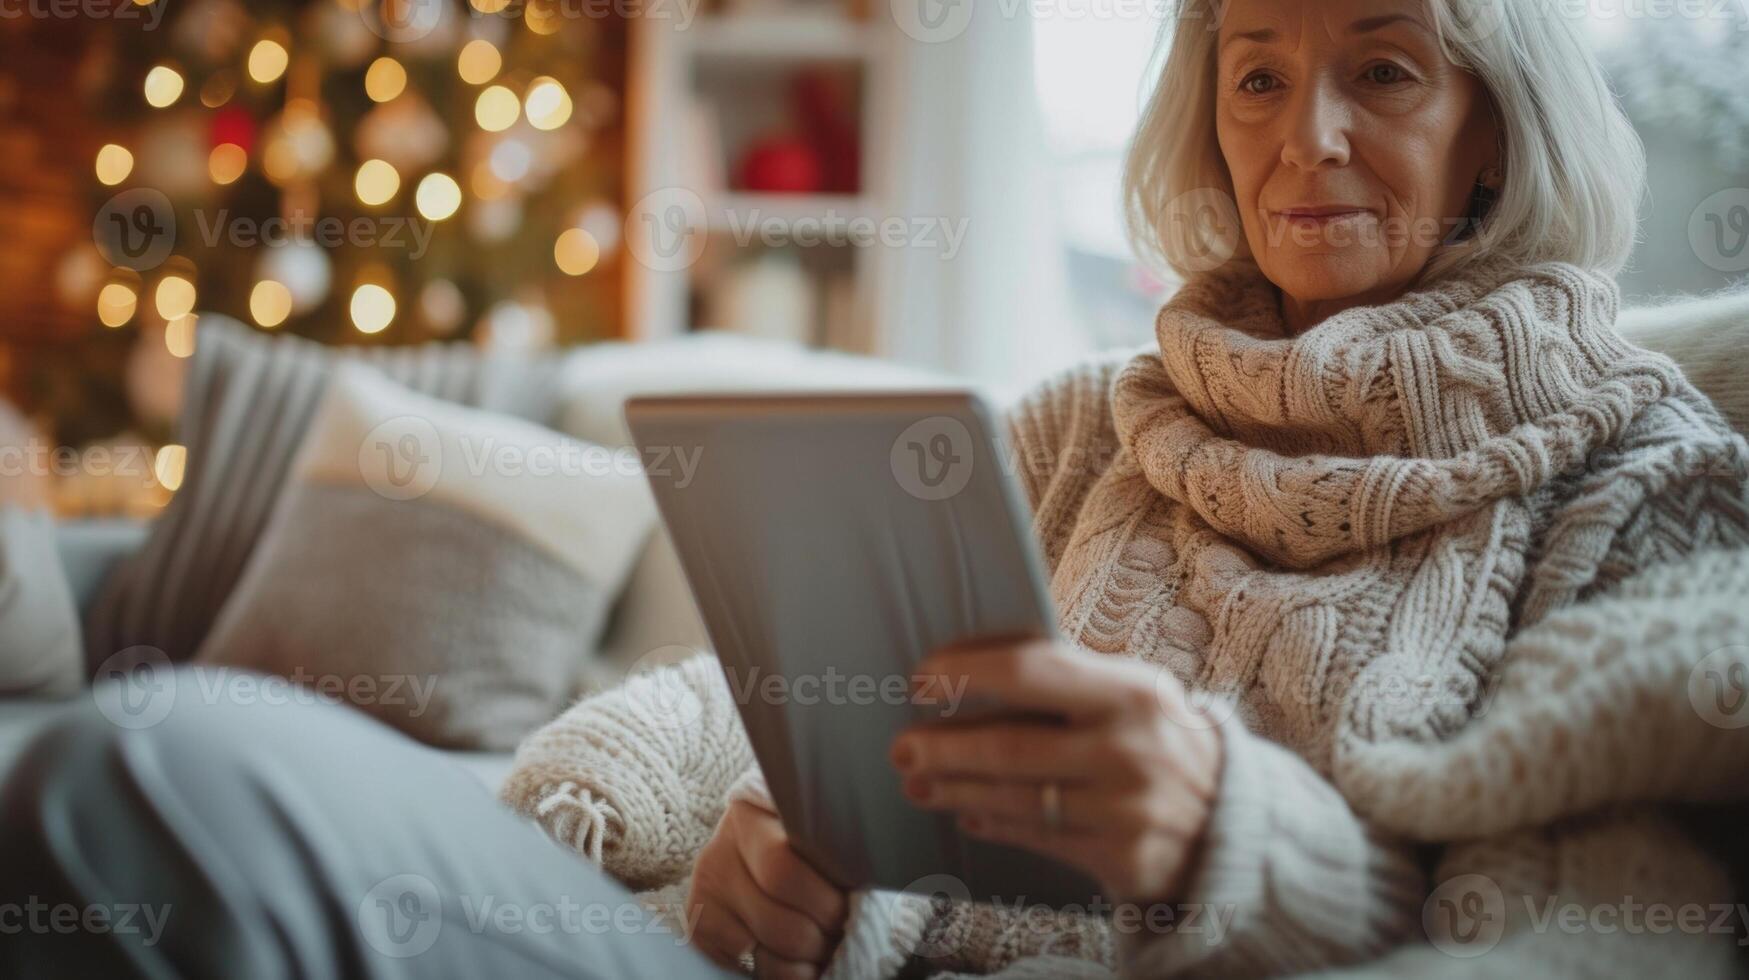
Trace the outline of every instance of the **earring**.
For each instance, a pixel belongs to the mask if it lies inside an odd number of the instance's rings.
[[[1453,245],[1468,239],[1479,233],[1482,223],[1497,200],[1499,188],[1503,181],[1503,176],[1498,168],[1491,167],[1480,174],[1473,188],[1469,208],[1463,220],[1457,223],[1452,232],[1446,239],[1445,244]]]

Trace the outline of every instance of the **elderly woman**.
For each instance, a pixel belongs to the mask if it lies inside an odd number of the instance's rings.
[[[1603,806],[1729,793],[1749,746],[1698,716],[1683,687],[1698,659],[1742,636],[1691,633],[1670,615],[1741,603],[1743,574],[1709,598],[1629,603],[1734,566],[1670,566],[1704,550],[1749,543],[1746,447],[1668,361],[1618,338],[1616,273],[1631,252],[1644,174],[1642,148],[1571,21],[1546,4],[1428,0],[1185,0],[1177,14],[1168,58],[1133,145],[1125,182],[1134,231],[1188,281],[1158,316],[1158,351],[1069,373],[1022,403],[1010,423],[1067,644],[1020,654],[1011,644],[943,650],[921,672],[966,681],[967,693],[1069,721],[911,730],[891,753],[915,805],[956,815],[966,832],[1054,857],[1103,881],[1118,913],[1042,920],[993,907],[847,900],[792,852],[755,772],[729,788],[728,808],[663,814],[638,805],[631,781],[656,780],[659,796],[719,800],[725,783],[622,767],[589,745],[592,731],[638,731],[636,703],[660,695],[639,683],[576,709],[525,745],[506,798],[628,881],[646,887],[683,877],[695,944],[726,967],[750,956],[761,976],[884,975],[923,947],[937,969],[991,972],[1041,954],[1097,960],[1140,976],[1282,974],[1396,955],[1388,970],[1422,969],[1485,953],[1490,974],[1546,966],[1596,974],[1684,963],[1696,973],[1728,969],[1731,942],[1666,942],[1627,922],[1637,901],[1696,916],[1734,907],[1720,873],[1668,814]],[[752,765],[730,709],[674,764],[722,776]],[[708,658],[683,668],[701,697],[725,699]],[[1173,912],[1124,929],[1124,907]]]
[[[1188,280],[1158,317],[1158,350],[1064,374],[1014,411],[1010,435],[1049,565],[1065,644],[1042,650],[973,643],[935,655],[920,673],[962,679],[971,694],[1065,719],[1050,727],[1018,720],[903,732],[890,754],[915,805],[955,815],[966,832],[1054,857],[1102,881],[1113,908],[1058,915],[912,896],[842,894],[792,850],[766,795],[718,668],[705,656],[582,702],[523,745],[505,799],[684,925],[690,948],[653,937],[625,891],[560,859],[531,827],[458,786],[467,778],[349,714],[308,709],[277,718],[191,710],[133,738],[90,723],[41,746],[7,796],[0,881],[51,904],[136,901],[170,906],[162,942],[62,942],[51,929],[9,939],[0,966],[244,974],[705,976],[748,964],[762,977],[858,977],[954,971],[1030,975],[1262,975],[1351,967],[1391,974],[1480,966],[1491,974],[1732,970],[1731,885],[1678,802],[1742,795],[1749,764],[1733,710],[1694,696],[1714,650],[1741,641],[1749,565],[1726,550],[1749,544],[1749,451],[1669,361],[1625,344],[1612,329],[1642,186],[1642,151],[1571,24],[1549,6],[1505,0],[1185,0],[1127,169],[1129,210],[1139,236]],[[699,698],[696,724],[662,726],[658,709],[677,683]],[[556,898],[616,912],[601,929],[563,930]],[[495,904],[547,910],[548,928],[509,928]]]

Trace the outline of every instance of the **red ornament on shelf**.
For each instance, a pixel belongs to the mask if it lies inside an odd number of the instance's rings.
[[[746,150],[739,168],[739,182],[741,189],[754,192],[807,194],[819,192],[822,185],[822,165],[819,156],[813,147],[801,139],[786,135],[766,138],[755,142]]]

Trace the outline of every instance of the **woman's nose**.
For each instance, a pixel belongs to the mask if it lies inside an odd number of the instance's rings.
[[[1291,105],[1285,119],[1286,129],[1282,154],[1284,162],[1302,170],[1316,170],[1326,166],[1340,167],[1348,163],[1350,152],[1348,130],[1351,120],[1350,108],[1340,96],[1327,90],[1326,86],[1311,86]]]

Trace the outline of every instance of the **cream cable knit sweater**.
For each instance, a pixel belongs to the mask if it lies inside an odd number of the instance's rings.
[[[1630,347],[1613,332],[1618,294],[1610,280],[1567,266],[1481,267],[1385,306],[1350,310],[1295,338],[1285,335],[1275,290],[1249,266],[1235,264],[1188,284],[1160,314],[1159,353],[1079,370],[1041,389],[1011,416],[1011,431],[1066,637],[1091,650],[1157,663],[1225,708],[1226,765],[1203,851],[1184,901],[1231,917],[1224,928],[1114,937],[1093,919],[1050,926],[989,907],[933,907],[919,898],[863,897],[835,975],[891,975],[914,953],[941,971],[1061,973],[1066,962],[1033,960],[1045,953],[1117,965],[1136,976],[1284,974],[1374,961],[1462,966],[1467,953],[1492,974],[1527,962],[1616,969],[1641,956],[1716,973],[1728,963],[1729,938],[1571,934],[1543,913],[1650,902],[1728,903],[1729,885],[1659,803],[1742,796],[1749,752],[1743,731],[1706,723],[1689,688],[1701,659],[1743,637],[1749,560],[1698,553],[1749,545],[1749,450],[1665,358]],[[732,785],[757,798],[750,753],[725,684],[707,657],[583,702],[524,744],[504,798],[635,887],[674,886],[710,835]]]

